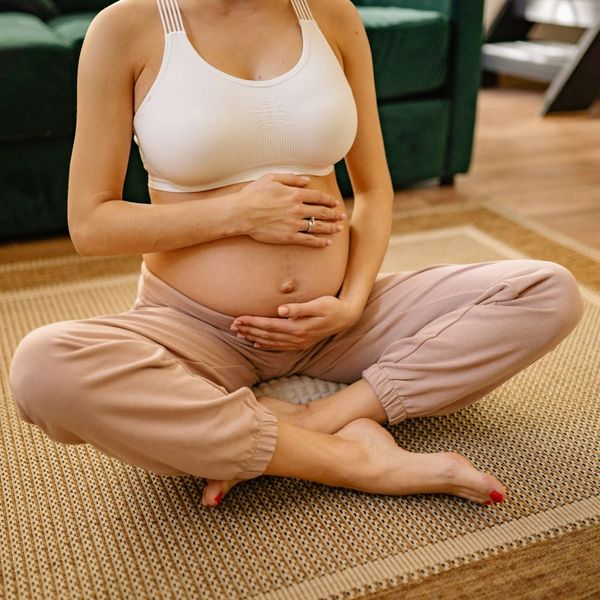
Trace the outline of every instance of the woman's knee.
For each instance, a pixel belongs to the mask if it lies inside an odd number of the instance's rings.
[[[24,421],[38,426],[54,439],[66,443],[78,443],[80,440],[67,432],[53,430],[52,417],[67,409],[66,402],[73,397],[73,386],[79,379],[68,359],[68,354],[60,350],[60,335],[68,329],[73,321],[64,321],[43,326],[31,331],[21,340],[16,349],[9,368],[9,384],[18,414]]]
[[[551,261],[537,261],[547,276],[545,281],[546,287],[546,292],[544,296],[549,312],[548,326],[553,337],[553,341],[557,343],[569,334],[575,327],[582,317],[584,308],[582,296],[577,281],[572,273],[562,265]]]

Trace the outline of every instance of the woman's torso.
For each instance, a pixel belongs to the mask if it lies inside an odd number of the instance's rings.
[[[281,303],[304,302],[322,295],[336,295],[344,279],[349,249],[349,227],[345,222],[343,232],[326,236],[333,240],[333,245],[325,248],[316,248],[294,245],[260,243],[248,236],[236,236],[169,251],[143,254],[143,260],[153,273],[183,294],[214,310],[236,316],[244,314],[275,316]],[[251,14],[226,20],[205,11],[202,2],[193,3],[180,0],[179,5],[183,14],[187,36],[203,59],[221,72],[245,79],[270,80],[288,72],[296,65],[303,49],[303,41],[294,12],[285,2],[277,3],[277,9],[261,15],[260,23],[251,21],[260,16]],[[163,56],[164,36],[155,3],[144,4],[144,10],[154,11],[149,19],[141,19],[138,53],[140,65],[134,88],[134,112],[138,111],[158,75]],[[214,197],[235,192],[249,183],[240,182],[203,191],[175,192],[149,188],[152,204],[164,204]],[[342,200],[333,171],[325,176],[310,175],[311,181],[306,187],[322,190]],[[321,31],[329,43],[337,59],[341,63],[339,52],[320,22]],[[253,31],[257,25],[269,35],[257,36]],[[311,90],[306,90],[309,103]],[[224,26],[229,35],[224,35]]]

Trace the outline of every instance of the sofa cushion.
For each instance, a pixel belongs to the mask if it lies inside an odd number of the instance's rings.
[[[450,29],[450,22],[447,16],[439,12],[390,7],[356,6],[365,26],[371,49],[375,74],[377,96],[379,100],[390,100],[432,91],[442,86],[446,83]]]
[[[53,0],[62,12],[85,11],[93,11],[97,12],[109,5],[114,3],[117,0]]]
[[[97,13],[92,11],[90,12],[77,12],[68,14],[60,15],[48,21],[47,25],[52,28],[55,34],[74,49],[76,60],[78,58],[85,35],[90,24]]]
[[[73,53],[69,45],[60,38],[39,18],[25,13],[7,12],[0,15],[0,113],[3,117],[0,121],[0,140],[20,140],[73,134],[75,122],[75,87],[76,75]]]
[[[0,0],[0,12],[7,12],[7,11],[28,13],[36,16],[44,21],[54,16],[58,15],[58,9],[52,0]]]
[[[411,8],[421,10],[435,10],[447,15],[451,15],[452,5],[456,0],[351,0],[355,5],[376,6],[393,6],[405,8]]]

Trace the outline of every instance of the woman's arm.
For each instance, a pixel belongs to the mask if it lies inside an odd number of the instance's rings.
[[[336,6],[337,17],[333,22],[336,42],[342,56],[345,73],[354,95],[358,113],[358,130],[353,146],[345,157],[345,161],[354,193],[354,208],[352,214],[350,232],[350,255],[344,282],[338,297],[349,306],[350,323],[357,321],[367,301],[387,248],[391,228],[394,191],[387,164],[378,113],[371,53],[365,29],[357,9],[349,0],[336,0],[330,3]]]
[[[139,15],[141,6],[115,3],[100,11],[92,21],[86,34],[80,55],[77,80],[77,123],[71,158],[68,191],[68,221],[71,238],[76,250],[83,255],[131,255],[171,250],[235,235],[248,235],[264,243],[296,244],[324,248],[328,240],[302,232],[305,227],[304,217],[315,213],[315,204],[319,204],[320,233],[336,233],[335,223],[342,219],[342,210],[337,199],[318,190],[303,189],[307,182],[292,174],[265,175],[239,191],[215,197],[157,205],[122,201],[123,186],[129,158],[133,129],[135,79],[143,64],[143,45],[140,41],[139,22],[144,23],[146,15]]]
[[[311,2],[311,10],[321,27],[332,34],[330,41],[336,46],[357,105],[358,125],[356,138],[345,159],[354,193],[354,205],[350,226],[350,253],[344,280],[337,298],[326,296],[304,303],[282,305],[278,312],[284,319],[244,316],[237,319],[232,328],[260,346],[284,349],[307,347],[354,324],[360,318],[387,249],[391,227],[394,192],[387,164],[378,113],[371,53],[365,29],[357,9],[350,0],[330,0],[326,3]]]
[[[70,165],[68,192],[68,223],[72,242],[81,255],[128,255],[172,249],[232,234],[234,198],[210,199],[204,204],[192,201],[157,206],[121,200],[123,187],[129,157],[133,127],[135,73],[141,69],[132,40],[138,39],[131,9],[126,3],[116,3],[100,11],[92,21],[86,33],[80,55],[77,78],[77,120]]]

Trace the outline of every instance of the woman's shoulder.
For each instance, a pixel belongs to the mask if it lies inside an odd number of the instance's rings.
[[[122,33],[135,29],[141,20],[146,18],[153,10],[156,11],[156,4],[155,0],[119,0],[108,5],[97,12],[91,23],[98,27],[103,27],[113,31]]]
[[[323,32],[330,42],[334,42],[337,48],[343,51],[349,37],[357,34],[360,28],[363,28],[362,21],[355,5],[351,0],[306,0],[314,18]]]
[[[111,54],[118,53],[121,61],[125,60],[129,62],[133,70],[138,71],[146,58],[151,45],[156,43],[156,39],[162,39],[162,27],[155,0],[119,0],[102,9],[98,12],[90,23],[84,41],[84,45],[92,45],[99,51],[111,49]]]

